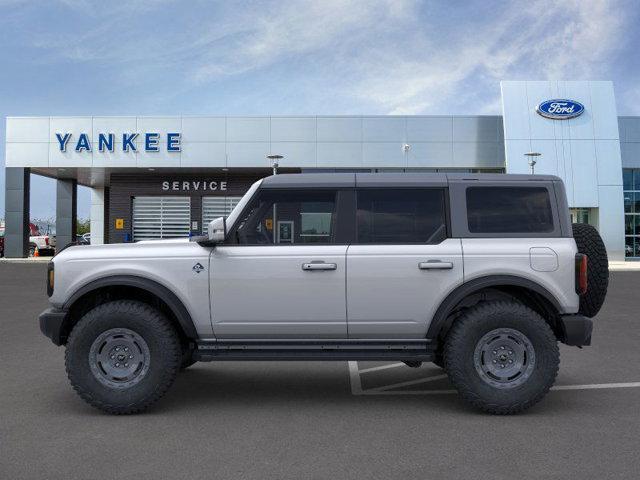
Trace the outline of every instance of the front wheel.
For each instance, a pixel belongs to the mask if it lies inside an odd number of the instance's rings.
[[[108,413],[125,414],[141,412],[149,407],[164,395],[175,379],[182,360],[180,341],[174,328],[161,312],[142,302],[129,300],[121,300],[102,304],[85,314],[73,328],[67,343],[65,362],[68,376],[74,389],[89,404]]]
[[[445,369],[452,383],[466,402],[486,412],[496,414],[511,414],[523,411],[542,399],[554,383],[559,367],[559,351],[556,338],[550,327],[540,315],[523,304],[516,302],[497,301],[482,303],[470,309],[454,323],[445,341],[444,354]]]

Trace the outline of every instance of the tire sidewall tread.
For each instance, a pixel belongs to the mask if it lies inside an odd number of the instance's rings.
[[[116,414],[126,414],[137,413],[147,409],[164,395],[175,379],[182,360],[181,346],[176,331],[162,313],[145,303],[133,300],[119,300],[102,304],[89,311],[76,323],[69,336],[65,356],[65,367],[72,386],[79,396],[91,405],[106,412]],[[112,328],[128,328],[139,334],[146,342],[150,351],[150,364],[148,372],[140,382],[132,387],[120,390],[109,388],[98,381],[91,371],[89,363],[89,348],[99,334]]]
[[[511,414],[520,412],[534,405],[544,397],[554,383],[559,367],[559,350],[556,337],[546,321],[537,313],[521,303],[513,301],[493,301],[480,303],[463,314],[453,325],[446,338],[444,350],[444,359],[445,369],[452,383],[466,402],[486,412],[496,414]],[[521,332],[527,337],[533,346],[536,358],[534,370],[529,378],[521,385],[508,389],[499,389],[488,384],[481,378],[475,368],[473,357],[477,342],[488,332],[498,328],[512,328]]]
[[[586,254],[588,258],[587,269],[587,292],[580,296],[579,313],[588,317],[594,317],[600,310],[604,302],[607,292],[609,279],[608,258],[606,247],[596,228],[588,224],[574,223],[572,225],[573,237],[576,243],[579,253]]]

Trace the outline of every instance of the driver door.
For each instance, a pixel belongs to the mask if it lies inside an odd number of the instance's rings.
[[[215,336],[222,338],[347,338],[346,302],[346,257],[347,245],[336,244],[337,207],[337,190],[288,190],[265,189],[258,192],[229,233],[228,242],[214,248],[211,259],[211,312]]]

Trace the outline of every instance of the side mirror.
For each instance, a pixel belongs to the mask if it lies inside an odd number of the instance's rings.
[[[190,241],[198,243],[202,246],[209,247],[215,246],[217,244],[223,243],[226,237],[226,217],[219,217],[208,223],[207,235],[195,236],[190,237]]]
[[[226,217],[218,217],[210,222],[208,226],[208,238],[210,242],[216,244],[223,243],[226,237]]]

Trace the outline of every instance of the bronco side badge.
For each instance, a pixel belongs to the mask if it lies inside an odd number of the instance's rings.
[[[196,263],[192,268],[192,269],[195,273],[199,273],[204,270],[204,268],[200,263]]]

